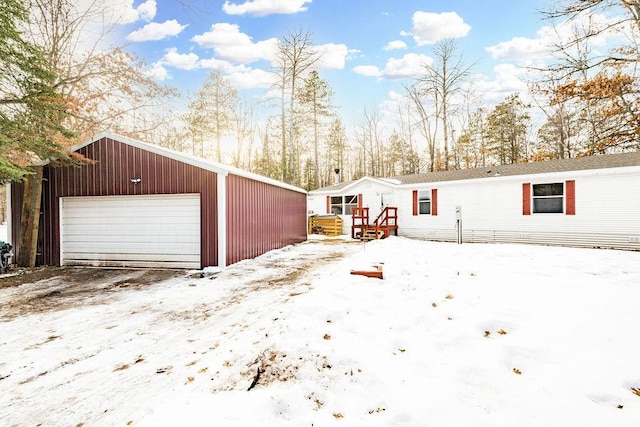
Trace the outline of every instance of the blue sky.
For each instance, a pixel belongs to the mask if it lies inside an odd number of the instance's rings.
[[[544,46],[549,23],[543,20],[539,11],[550,8],[551,0],[314,0],[244,0],[222,1],[190,0],[116,0],[124,17],[119,36],[125,39],[129,49],[148,63],[150,73],[164,83],[176,87],[182,92],[197,91],[210,71],[220,71],[245,95],[253,97],[267,92],[272,46],[276,40],[297,29],[310,30],[314,43],[326,53],[319,70],[321,77],[329,82],[335,94],[334,102],[345,122],[356,119],[364,108],[386,109],[402,91],[402,87],[420,68],[420,64],[431,61],[433,44],[444,37],[454,37],[467,64],[476,63],[474,80],[486,103],[497,103],[510,93],[526,90],[521,67],[543,60],[550,53]]]

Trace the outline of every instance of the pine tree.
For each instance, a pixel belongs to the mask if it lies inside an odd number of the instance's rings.
[[[71,160],[70,155],[61,142],[72,135],[62,124],[66,116],[65,99],[55,91],[56,76],[39,48],[26,40],[20,30],[28,22],[28,12],[21,0],[5,0],[0,11],[0,182],[18,181],[31,172],[28,166],[46,161],[58,162]]]

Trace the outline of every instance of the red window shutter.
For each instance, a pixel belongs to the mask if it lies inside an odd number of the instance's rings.
[[[575,215],[575,180],[568,180],[565,185],[566,189],[566,215]]]
[[[522,198],[522,214],[525,215],[531,215],[531,184],[529,183],[524,183],[523,185]]]
[[[417,190],[413,190],[412,199],[413,197],[413,215],[416,216],[418,215],[418,192]]]
[[[326,213],[329,214],[331,213],[331,209],[330,211],[331,205],[331,198],[330,196],[326,196]]]
[[[362,202],[363,196],[362,194],[358,194],[357,205],[358,207],[362,207]]]
[[[438,206],[437,193],[437,189],[432,189],[431,192],[431,215],[434,216],[438,215]]]

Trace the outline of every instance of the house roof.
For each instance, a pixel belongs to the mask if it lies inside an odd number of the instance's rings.
[[[340,192],[345,191],[354,186],[364,181],[368,181],[392,187],[401,183],[399,180],[391,178],[378,178],[367,176],[355,180],[347,181],[336,184],[318,189],[310,191],[309,194],[320,193],[325,193]]]
[[[588,156],[575,158],[505,165],[458,170],[442,171],[408,175],[401,175],[388,178],[371,178],[390,185],[402,185],[452,181],[487,178],[499,176],[511,176],[528,175],[561,172],[640,166],[640,151],[624,153]],[[344,182],[337,185],[324,187],[309,193],[320,193],[341,192],[356,183],[368,177],[357,180]]]
[[[185,163],[203,169],[211,171],[215,173],[226,175],[231,174],[299,192],[306,194],[306,190],[266,177],[231,166],[198,157],[159,146],[146,143],[130,138],[109,132],[102,132],[70,148],[74,152],[101,139],[107,138],[150,152]]]
[[[411,184],[476,179],[500,176],[511,176],[528,175],[560,172],[615,168],[620,167],[640,166],[640,151],[616,154],[587,156],[575,158],[505,165],[459,170],[443,171],[393,177],[403,184]]]

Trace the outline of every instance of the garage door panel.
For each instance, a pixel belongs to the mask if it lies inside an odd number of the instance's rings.
[[[95,224],[97,219],[98,220],[103,223],[114,224],[125,224],[130,223],[134,224],[155,223],[171,223],[178,224],[182,223],[189,224],[193,224],[200,223],[200,216],[189,216],[181,215],[169,216],[157,215],[135,214],[128,216],[112,216],[115,214],[108,212],[103,212],[98,215],[91,215],[87,214],[70,218],[64,218],[65,224]]]
[[[102,235],[94,234],[95,235],[79,234],[71,235],[67,233],[67,236],[73,237],[73,241],[68,241],[64,243],[65,247],[72,244],[83,243],[93,243],[99,240],[104,243],[123,244],[121,236],[110,234],[100,234]],[[187,235],[170,236],[157,234],[159,235],[148,236],[146,241],[156,244],[181,244],[186,243],[193,244],[194,246],[199,244],[199,242],[193,241],[191,237]]]
[[[153,242],[138,243],[136,249],[138,255],[142,256],[145,254],[171,255],[192,254],[200,249],[199,244],[190,242],[180,243],[165,241]],[[93,241],[91,247],[91,252],[101,254],[115,254],[125,252],[130,252],[127,247],[120,242],[109,242]],[[81,253],[86,251],[87,242],[71,242],[64,245],[64,252],[67,256],[72,253]]]
[[[133,237],[137,235],[167,235],[174,236],[187,235],[191,236],[200,231],[200,224],[170,224],[165,223],[158,218],[153,221],[148,221],[144,223],[131,223],[121,224],[117,223],[105,224],[70,224],[62,223],[66,234],[70,236],[75,235],[125,235]]]
[[[87,253],[71,253],[70,257],[75,260],[84,260],[105,261],[110,259],[117,260],[120,262],[127,261],[155,261],[159,259],[160,254],[147,254],[143,255],[124,253],[118,253],[108,254],[110,257],[104,257],[103,254]],[[192,262],[191,258],[186,255],[177,255],[168,260],[157,261],[160,262],[178,263],[183,262]]]
[[[200,268],[200,237],[201,231],[200,208],[200,196],[196,194],[181,194],[177,195],[78,197],[62,197],[61,208],[61,261],[63,265],[81,265],[110,266]]]
[[[129,268],[160,268],[164,269],[168,268],[185,269],[200,269],[200,263],[190,262],[178,262],[174,263],[168,262],[142,261],[124,261],[102,260],[98,261],[94,260],[74,260],[72,265],[77,266],[93,267],[98,266],[102,267]]]
[[[109,205],[97,208],[89,207],[85,204],[68,204],[67,207],[77,207],[82,209],[81,211],[73,209],[68,212],[69,218],[83,218],[108,217],[117,217],[124,210],[128,215],[135,214],[132,216],[141,215],[148,215],[150,211],[155,210],[160,204],[162,211],[157,213],[163,217],[172,218],[170,217],[180,218],[185,216],[185,212],[193,212],[192,210],[196,205],[192,204],[168,205],[162,205],[162,201],[156,201],[156,203],[143,206],[117,206]]]
[[[81,212],[73,210],[68,214],[70,218],[75,219],[92,218],[117,217],[122,212],[123,208],[121,207],[106,207],[98,209],[89,209],[82,207],[83,211]],[[193,207],[193,205],[182,205],[180,206],[163,207],[161,212],[157,213],[166,218],[185,218],[185,210]],[[152,206],[145,207],[133,208],[127,207],[125,208],[126,212],[130,217],[135,218],[135,217],[148,214],[150,209],[156,209]]]

